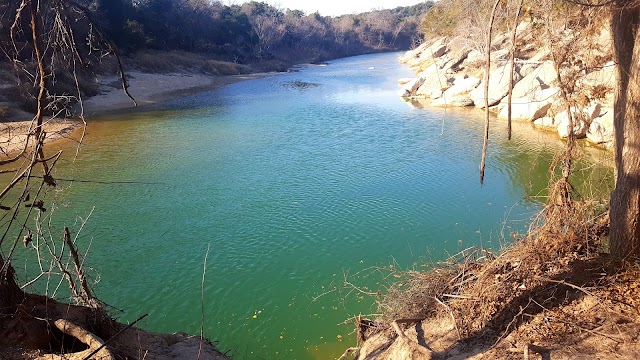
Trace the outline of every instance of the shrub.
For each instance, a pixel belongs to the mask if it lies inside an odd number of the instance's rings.
[[[202,71],[209,74],[216,75],[230,75],[245,74],[250,72],[251,68],[248,66],[234,63],[215,60],[206,60],[202,66]]]

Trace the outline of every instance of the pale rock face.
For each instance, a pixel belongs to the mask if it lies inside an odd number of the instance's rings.
[[[586,75],[582,81],[585,85],[602,85],[614,88],[616,84],[615,63],[612,61],[603,66],[603,67],[590,73]]]
[[[556,79],[556,74],[552,61],[546,61],[545,62],[533,70],[527,75],[515,84],[513,91],[513,98],[526,98],[540,90],[546,89],[553,85]]]
[[[432,106],[445,107],[462,107],[473,106],[473,101],[467,96],[459,95],[455,97],[447,97],[443,96],[435,100],[431,103]]]
[[[592,122],[586,135],[588,140],[594,143],[599,144],[611,144],[614,139],[614,127],[613,123],[614,119],[613,114],[613,108],[602,108],[598,117],[595,117]]]
[[[422,52],[430,46],[428,43],[423,43],[415,49],[407,51],[403,56],[400,56],[400,60],[403,64],[407,62],[411,59],[417,58]]]
[[[503,61],[508,59],[510,51],[507,49],[498,49],[500,50],[493,51],[491,54],[491,61]]]
[[[559,136],[566,139],[572,133],[578,138],[584,138],[587,134],[593,119],[600,114],[601,106],[598,104],[591,104],[580,111],[577,109],[572,111],[574,125],[572,130],[569,123],[568,111],[563,111],[555,116],[555,120],[558,124],[558,128],[557,128]]]
[[[434,64],[419,74],[424,80],[420,87],[416,90],[415,95],[430,98],[439,98],[442,94],[444,90],[448,89],[451,85],[449,76],[436,65]]]
[[[532,121],[544,116],[548,110],[551,106],[551,103],[543,102],[532,102],[528,99],[521,98],[513,100],[515,101],[512,104],[512,120],[523,120]],[[503,119],[507,119],[508,115],[507,107],[505,107],[498,113],[498,118]]]
[[[544,117],[551,106],[556,99],[559,90],[555,88],[548,88],[543,90],[539,90],[531,94],[527,97],[521,98],[512,98],[512,120],[524,120],[533,121],[542,117]],[[498,115],[498,118],[503,119],[507,119],[508,115],[508,110],[506,104],[506,100],[501,101],[501,109]]]
[[[429,65],[435,62],[435,60],[439,58],[447,52],[447,38],[443,37],[438,39],[431,45],[422,49],[420,47],[412,52],[409,57],[407,57],[405,62],[412,68]],[[420,49],[420,51],[416,50]]]
[[[430,99],[436,99],[430,104],[434,106],[447,107],[461,107],[472,106],[473,102],[467,94],[480,83],[480,79],[472,77],[466,78],[461,78],[456,79],[451,87],[445,91],[438,93],[433,91],[430,95]]]
[[[466,78],[461,77],[456,79],[451,87],[442,93],[442,95],[431,103],[433,106],[448,107],[460,107],[473,106],[473,100],[467,94],[480,83],[480,79],[472,77]]]
[[[457,97],[464,94],[467,94],[474,89],[479,85],[481,80],[477,78],[473,77],[466,78],[456,78],[452,86],[444,92],[443,97],[448,97],[452,98]]]
[[[402,97],[408,97],[413,95],[419,87],[423,84],[425,78],[419,77],[413,79],[408,82],[400,89],[398,94]]]
[[[398,84],[401,86],[406,84],[414,79],[415,78],[400,78],[402,79],[398,79]]]
[[[484,59],[484,55],[479,51],[477,50],[473,50],[468,53],[466,60],[465,58],[465,63],[469,64],[470,65],[477,65],[483,63]]]
[[[489,90],[488,94],[489,106],[497,105],[508,93],[509,85],[509,72],[510,68],[509,63],[492,71],[491,71],[489,83]],[[484,108],[484,91],[485,84],[484,79],[477,88],[468,93],[474,102],[476,107],[480,108]],[[514,84],[518,81],[522,79],[522,76],[518,73],[516,65],[516,71],[514,71]]]

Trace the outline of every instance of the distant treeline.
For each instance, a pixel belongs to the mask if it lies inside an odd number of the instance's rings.
[[[133,52],[147,49],[160,50],[178,50],[213,55],[222,60],[245,64],[278,59],[286,62],[317,61],[371,52],[408,49],[416,42],[421,18],[434,3],[428,1],[412,6],[337,17],[322,16],[318,13],[308,14],[298,10],[282,10],[263,2],[251,2],[240,5],[225,5],[217,1],[197,0],[90,0],[88,5],[109,35],[122,51]]]
[[[65,101],[52,101],[46,110],[52,113],[70,108],[80,95],[91,96],[99,92],[94,72],[113,72],[119,67],[111,56],[116,48],[124,59],[125,69],[137,68],[149,72],[193,71],[221,75],[226,75],[265,70],[284,70],[297,63],[319,62],[331,59],[368,53],[406,49],[418,44],[420,23],[425,14],[434,4],[430,0],[413,6],[332,17],[322,16],[318,13],[308,14],[298,10],[280,9],[263,2],[250,2],[240,5],[225,5],[219,1],[203,0],[38,0],[37,15],[43,62],[49,75],[45,78],[50,96],[59,95]],[[18,102],[23,109],[34,110],[37,92],[37,70],[30,9],[23,0],[0,0],[0,78],[13,76],[16,89],[0,90],[0,101]]]

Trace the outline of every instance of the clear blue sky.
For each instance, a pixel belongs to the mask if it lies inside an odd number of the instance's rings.
[[[301,10],[308,14],[318,11],[323,15],[328,16],[334,16],[346,14],[366,12],[375,9],[387,9],[394,8],[398,6],[404,6],[417,4],[425,0],[262,0],[268,3],[279,8],[286,9],[294,9]],[[226,3],[241,3],[248,2],[249,0],[231,0]]]

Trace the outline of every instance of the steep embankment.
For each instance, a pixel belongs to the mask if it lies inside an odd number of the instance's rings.
[[[534,24],[524,21],[517,29],[517,45],[514,63],[512,103],[512,120],[530,122],[537,128],[555,131],[564,139],[572,132],[579,138],[586,138],[593,143],[611,147],[613,138],[613,93],[615,86],[615,76],[611,50],[611,36],[605,25],[587,36],[568,32],[564,40],[570,47],[562,48],[563,44],[545,45]],[[451,38],[443,37],[431,40],[402,56],[400,61],[417,72],[416,78],[400,80],[402,87],[399,94],[409,101],[426,101],[432,106],[473,106],[484,109],[484,77],[485,55],[473,48],[469,40],[461,36]],[[507,122],[507,96],[509,89],[511,34],[506,32],[496,36],[493,42],[491,54],[491,65],[488,97],[490,109],[501,120]],[[562,91],[568,91],[571,98],[574,127],[570,130],[567,106],[563,99]],[[566,51],[572,51],[570,60],[557,65],[556,59],[567,56]]]

